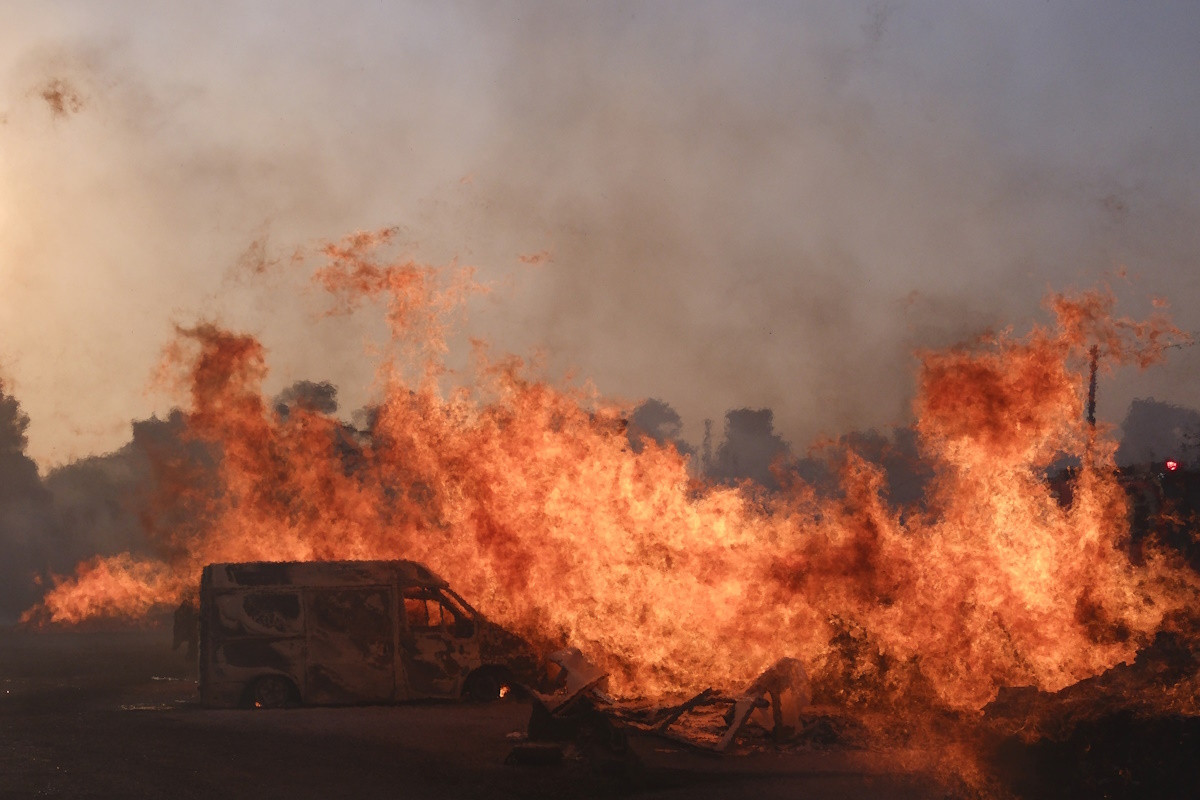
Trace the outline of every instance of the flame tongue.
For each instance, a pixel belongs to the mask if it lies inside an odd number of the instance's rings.
[[[775,496],[695,482],[678,453],[649,443],[636,454],[629,448],[620,410],[583,391],[538,382],[515,357],[493,363],[479,347],[476,386],[445,396],[438,390],[446,315],[474,288],[467,270],[438,271],[409,263],[379,264],[373,254],[386,235],[355,237],[326,251],[331,261],[317,276],[348,308],[376,295],[385,299],[398,351],[382,368],[385,396],[367,436],[309,408],[277,416],[262,399],[263,350],[254,340],[206,326],[184,331],[167,359],[190,375],[189,432],[207,447],[213,463],[164,459],[160,471],[160,519],[151,528],[166,560],[96,559],[47,593],[44,611],[56,622],[102,613],[140,615],[155,603],[175,602],[206,562],[267,559],[410,558],[426,562],[497,621],[551,648],[571,644],[598,661],[619,693],[654,695],[744,684],[782,656],[796,656],[812,667],[815,685],[835,695],[931,699],[951,707],[980,708],[1004,685],[1064,686],[1132,657],[1169,615],[1196,602],[1196,580],[1153,553],[1136,566],[1116,547],[1126,534],[1123,492],[1112,477],[1111,447],[1081,429],[1080,349],[1100,341],[1110,362],[1150,360],[1159,353],[1166,323],[1113,320],[1109,294],[1051,299],[1060,325],[1019,339],[996,337],[981,347],[923,354],[917,427],[936,474],[922,511],[904,515],[888,506],[882,470],[851,453],[842,468],[842,496],[828,500],[800,483]],[[1041,472],[1062,451],[1084,458],[1070,506],[1057,503]]]

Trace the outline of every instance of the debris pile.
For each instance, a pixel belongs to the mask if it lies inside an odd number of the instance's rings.
[[[604,690],[605,673],[589,661],[578,649],[570,648],[553,653],[548,659],[559,668],[559,690],[549,695],[527,688],[533,706],[526,740],[516,745],[507,762],[513,764],[555,764],[569,757],[637,760],[628,747],[628,735],[634,733],[658,736],[700,751],[726,752],[749,722],[755,723],[779,744],[793,737],[802,729],[801,712],[810,706],[812,695],[808,675],[798,660],[783,657],[737,694],[709,688],[679,703],[672,705],[616,699]]]

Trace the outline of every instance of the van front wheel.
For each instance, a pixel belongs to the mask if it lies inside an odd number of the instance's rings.
[[[477,702],[488,702],[497,700],[504,696],[505,682],[502,675],[495,669],[482,668],[471,673],[467,678],[464,685],[464,694],[470,699]]]
[[[269,675],[258,678],[251,684],[249,692],[249,701],[251,706],[255,708],[285,708],[292,704],[294,695],[291,683],[283,677],[274,675]]]

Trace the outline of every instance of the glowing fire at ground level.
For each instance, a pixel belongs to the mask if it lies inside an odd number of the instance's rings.
[[[797,658],[810,670],[816,695],[834,701],[980,710],[1005,686],[1034,686],[1051,693],[1129,662],[1163,630],[1194,640],[1197,574],[1151,541],[1130,559],[1126,499],[1111,462],[1112,443],[1083,425],[1084,374],[1094,345],[1108,364],[1152,362],[1175,331],[1162,317],[1140,322],[1114,317],[1112,297],[1102,291],[1049,300],[1057,324],[1019,338],[1001,335],[964,347],[921,355],[916,427],[934,476],[922,501],[911,509],[890,506],[882,469],[851,453],[840,466],[840,488],[830,496],[795,479],[776,494],[699,482],[676,451],[647,442],[637,453],[629,445],[621,407],[537,380],[518,359],[491,360],[480,347],[475,384],[447,394],[439,388],[445,315],[473,288],[469,277],[375,257],[387,236],[359,235],[326,250],[329,262],[316,279],[346,305],[382,298],[399,356],[382,367],[384,394],[368,431],[353,431],[311,408],[276,414],[262,396],[265,352],[255,340],[206,325],[184,331],[168,352],[167,368],[187,377],[187,429],[205,456],[162,459],[157,474],[158,501],[147,522],[160,558],[97,558],[54,586],[27,618],[69,623],[97,615],[135,616],[180,601],[207,562],[408,558],[428,563],[489,616],[550,650],[573,644],[608,671],[613,691],[628,696],[690,695],[709,686],[742,686],[783,655]],[[1068,504],[1058,501],[1043,473],[1064,454],[1080,463]]]

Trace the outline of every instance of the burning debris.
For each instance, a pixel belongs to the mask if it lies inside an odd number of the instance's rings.
[[[752,718],[779,743],[789,738],[799,729],[799,714],[810,703],[811,693],[807,675],[797,660],[784,657],[738,694],[729,694],[709,688],[680,703],[668,705],[654,701],[618,699],[605,690],[606,673],[588,660],[578,649],[570,648],[553,653],[547,658],[559,668],[559,691],[548,695],[526,686],[533,707],[525,741],[515,745],[506,762],[515,765],[553,765],[562,762],[569,755],[597,762],[621,761],[627,768],[638,761],[627,743],[630,735],[654,735],[702,751],[724,753]]]
[[[765,671],[740,693],[730,694],[708,688],[678,705],[662,707],[619,706],[614,714],[628,725],[636,729],[657,734],[700,749],[722,752],[727,750],[744,726],[752,719],[778,742],[786,740],[799,729],[800,714],[811,702],[811,690],[807,674],[799,662],[791,658],[782,658]]]

